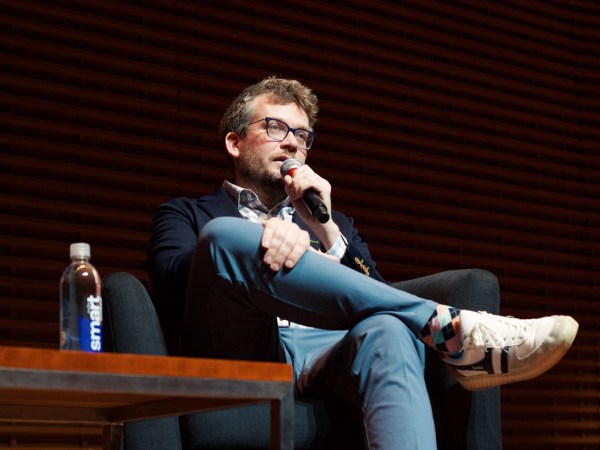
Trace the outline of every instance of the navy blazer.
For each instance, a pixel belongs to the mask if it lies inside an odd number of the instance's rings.
[[[197,239],[202,229],[211,219],[224,216],[241,217],[236,204],[225,190],[221,187],[211,194],[195,199],[184,197],[176,198],[159,206],[154,217],[153,226],[148,252],[148,271],[153,285],[160,297],[166,295],[177,302],[177,308],[182,312],[185,296],[185,288]],[[334,209],[332,218],[348,241],[348,247],[341,263],[370,277],[382,281],[383,277],[375,270],[375,264],[370,255],[367,244],[363,242],[353,224],[353,219]],[[292,220],[301,228],[309,232],[312,245],[319,250],[320,245],[316,236],[312,231],[295,213]]]

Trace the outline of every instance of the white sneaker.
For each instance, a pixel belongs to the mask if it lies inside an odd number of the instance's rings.
[[[444,362],[452,370],[458,381],[466,390],[474,391],[494,387],[509,383],[531,379],[544,373],[556,364],[565,354],[574,340],[578,329],[578,323],[570,316],[553,316],[536,319],[526,320],[461,310],[460,317],[460,325],[463,342],[463,354],[458,358],[444,357]]]

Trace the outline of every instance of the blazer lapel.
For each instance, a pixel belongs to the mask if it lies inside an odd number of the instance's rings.
[[[217,190],[210,194],[199,198],[197,202],[199,208],[205,211],[208,216],[212,219],[213,218],[225,216],[236,217],[242,217],[235,203],[228,194],[221,186]]]

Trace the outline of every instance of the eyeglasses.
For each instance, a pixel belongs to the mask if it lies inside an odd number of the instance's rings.
[[[307,150],[312,146],[316,136],[316,132],[300,128],[293,128],[283,121],[269,117],[264,118],[248,124],[251,125],[257,123],[263,120],[266,121],[266,131],[268,136],[274,140],[281,141],[285,139],[289,132],[292,133],[298,143],[299,148]]]

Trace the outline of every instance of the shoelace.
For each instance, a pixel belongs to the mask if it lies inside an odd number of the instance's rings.
[[[514,346],[520,344],[525,338],[530,321],[517,319],[513,317],[508,317],[494,316],[485,312],[479,312],[485,316],[482,321],[475,324],[468,335],[463,336],[463,341],[464,345],[469,346],[492,348],[503,348],[509,346]],[[492,329],[488,323],[494,321]]]

